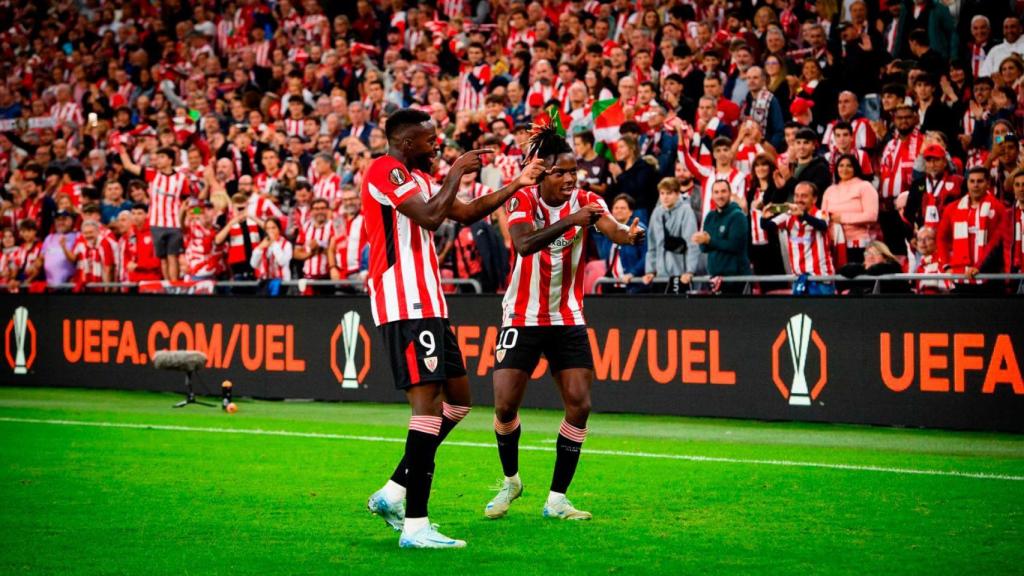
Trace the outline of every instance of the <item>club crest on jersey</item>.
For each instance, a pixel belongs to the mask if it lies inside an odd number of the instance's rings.
[[[393,168],[389,173],[389,179],[392,184],[396,186],[399,186],[405,183],[406,181],[405,175],[402,170],[398,168]]]
[[[437,356],[430,356],[423,359],[424,364],[428,371],[433,372],[437,369]]]
[[[496,357],[498,364],[502,362],[506,354],[506,350],[504,349],[498,349],[495,353],[495,357]]]

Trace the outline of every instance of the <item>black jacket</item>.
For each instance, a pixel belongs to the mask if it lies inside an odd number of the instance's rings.
[[[793,167],[793,174],[787,181],[783,189],[787,203],[793,201],[795,188],[798,183],[805,182],[810,182],[814,184],[817,190],[817,196],[816,205],[820,207],[824,192],[832,183],[832,178],[828,163],[822,156],[815,156],[810,162],[801,169],[797,167]]]

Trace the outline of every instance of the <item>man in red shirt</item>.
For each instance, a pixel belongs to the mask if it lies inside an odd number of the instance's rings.
[[[128,272],[128,281],[133,282],[154,280],[158,281],[162,279],[160,259],[155,255],[153,238],[149,222],[149,207],[144,204],[135,204],[131,210],[133,222],[133,227],[128,239],[125,256],[125,266]]]
[[[453,164],[438,191],[431,187],[429,172],[439,150],[437,130],[429,114],[416,109],[403,109],[390,116],[386,126],[390,152],[372,162],[362,181],[363,214],[370,247],[370,262],[367,283],[374,320],[380,329],[390,357],[397,388],[404,390],[412,409],[404,457],[387,484],[368,498],[368,510],[382,517],[391,527],[403,530],[398,544],[404,548],[463,548],[466,542],[441,535],[428,519],[427,506],[437,447],[452,428],[469,412],[471,403],[469,385],[459,345],[449,324],[432,233],[448,218],[469,224],[497,210],[512,193],[533,182],[543,168],[539,162],[531,163],[515,181],[494,193],[464,203],[456,198],[462,174],[481,170],[480,149],[461,155]]]
[[[956,292],[976,292],[983,281],[974,279],[982,270],[989,272],[1000,272],[1003,264],[1005,206],[990,192],[989,175],[984,167],[974,167],[967,172],[967,194],[959,200],[949,204],[943,209],[936,238],[939,256],[945,263],[946,271],[965,274],[968,281],[958,281]]]

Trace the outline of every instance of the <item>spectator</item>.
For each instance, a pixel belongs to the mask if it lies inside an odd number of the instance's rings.
[[[577,156],[578,167],[581,173],[578,182],[580,188],[591,191],[602,196],[607,200],[607,194],[612,177],[607,159],[597,154],[594,148],[595,139],[593,133],[589,131],[583,131],[574,135],[574,149]]]
[[[863,262],[850,262],[839,269],[839,274],[848,278],[855,278],[859,276],[878,276],[901,273],[903,269],[901,264],[884,243],[877,241],[871,241],[863,251]],[[879,287],[879,293],[906,293],[910,291],[910,286],[907,281],[899,280],[882,280],[877,283]],[[861,295],[874,293],[876,282],[869,281],[857,281],[845,283],[844,290],[849,294]]]
[[[1008,213],[1009,224],[1006,239],[1007,245],[1006,270],[1011,273],[1021,273],[1024,269],[1024,170],[1018,170],[1010,179],[1014,196],[1014,202]]]
[[[191,281],[214,280],[221,274],[224,268],[224,255],[219,244],[215,242],[217,231],[215,224],[217,212],[212,202],[206,201],[190,210],[185,218],[185,258],[186,268],[185,279]]]
[[[762,223],[768,230],[781,229],[788,233],[788,252],[793,274],[799,276],[793,288],[794,295],[828,295],[836,293],[834,287],[829,281],[808,280],[807,276],[828,276],[834,273],[829,246],[828,227],[829,229],[828,215],[816,206],[818,194],[814,184],[810,182],[800,182],[795,186],[794,201],[786,206],[786,212],[780,212],[773,210],[773,205],[766,206],[765,211],[768,215],[775,211],[778,216],[762,219]]]
[[[104,225],[108,225],[112,220],[116,219],[119,213],[125,211],[130,210],[132,204],[124,198],[124,190],[122,184],[116,180],[108,180],[103,188],[103,198],[101,204],[101,220]]]
[[[175,150],[165,147],[157,150],[155,156],[155,169],[145,169],[132,161],[122,146],[120,156],[125,169],[129,172],[143,177],[149,184],[148,195],[149,207],[149,227],[154,245],[154,254],[160,259],[163,278],[173,281],[179,280],[179,266],[178,257],[183,251],[183,241],[181,215],[181,204],[185,197],[192,194],[191,184],[187,175],[174,169]]]
[[[786,198],[775,182],[774,175],[776,168],[775,160],[769,155],[761,154],[754,159],[752,172],[746,195],[746,200],[749,207],[750,229],[750,239],[749,258],[755,274],[762,275],[770,275],[785,274],[785,269],[778,235],[770,232],[763,227],[761,220],[764,215],[763,209],[766,205],[786,203]],[[775,288],[771,286],[762,286],[762,292]]]
[[[738,204],[732,200],[731,184],[723,179],[712,184],[712,202],[713,210],[706,218],[701,232],[696,232],[691,239],[693,244],[699,245],[702,253],[707,254],[707,271],[710,276],[715,277],[745,275],[750,272],[747,248],[748,244],[748,229],[747,218]],[[744,283],[722,283],[716,291],[727,293],[743,293]]]
[[[835,173],[836,162],[844,155],[854,155],[863,178],[870,180],[875,173],[869,153],[854,146],[853,128],[850,124],[843,122],[838,122],[830,125],[833,147],[825,153],[825,158],[829,165],[830,173]],[[874,136],[873,131],[869,125],[866,129]]]
[[[681,284],[688,286],[697,270],[700,255],[699,248],[692,239],[698,228],[695,214],[688,203],[680,201],[679,184],[674,178],[667,178],[658,183],[659,203],[651,215],[647,236],[647,251],[645,261],[643,282],[650,286],[656,277],[668,277],[670,288],[674,283],[670,280],[677,277]],[[655,287],[655,291],[665,288],[660,285]]]
[[[605,293],[626,292],[632,293],[640,291],[641,286],[630,281],[643,278],[645,269],[645,260],[647,252],[647,237],[640,244],[632,245],[620,245],[610,242],[602,235],[598,234],[594,237],[605,246],[599,250],[604,253],[607,264],[607,276],[622,282],[611,286],[606,285],[603,290]],[[612,200],[611,209],[612,216],[622,225],[629,226],[635,217],[635,201],[627,194],[621,194]]]
[[[163,279],[159,258],[155,256],[154,244],[149,224],[149,207],[145,204],[134,204],[131,211],[132,228],[125,243],[122,258],[127,275],[127,282],[156,281]]]
[[[641,158],[637,139],[630,135],[625,135],[617,142],[615,148],[616,162],[608,165],[614,182],[609,190],[611,194],[628,193],[635,195],[637,202],[637,214],[645,224],[655,207],[657,200],[655,193],[657,189],[657,169]]]
[[[967,194],[958,201],[947,205],[942,212],[936,238],[939,257],[945,264],[945,269],[954,273],[965,274],[967,281],[958,281],[956,292],[974,292],[991,289],[992,284],[987,285],[974,278],[981,272],[999,272],[1002,268],[1002,260],[1005,208],[989,190],[989,175],[983,168],[973,168],[967,172]]]
[[[334,225],[330,219],[330,210],[327,200],[323,198],[317,198],[312,201],[311,208],[311,218],[300,231],[295,243],[294,258],[303,262],[303,278],[317,280],[326,280],[330,278],[330,264],[328,258],[328,249],[337,233]],[[329,293],[324,287],[318,287],[313,291],[319,293]]]
[[[74,280],[76,284],[101,283],[109,283],[114,281],[114,252],[107,247],[101,240],[101,226],[97,220],[87,220],[82,223],[81,232],[69,251],[64,244],[65,254],[70,262],[74,262],[77,268]]]
[[[906,236],[907,240],[913,238],[915,230],[925,226],[936,228],[939,224],[940,217],[946,205],[959,199],[962,193],[962,179],[958,176],[950,173],[946,151],[939,145],[933,144],[926,147],[922,153],[925,163],[925,174],[912,182],[907,195],[902,215],[907,231]]]
[[[250,266],[255,270],[255,277],[259,280],[282,280],[286,281],[291,279],[290,266],[293,253],[291,244],[283,234],[280,223],[274,219],[268,219],[264,224],[263,229],[265,236],[253,250],[250,259]]]
[[[78,238],[78,233],[73,230],[74,214],[62,211],[57,213],[54,223],[54,232],[46,237],[43,242],[40,256],[48,287],[54,288],[69,282],[75,272],[75,260],[72,249]]]
[[[945,274],[945,264],[936,252],[936,228],[929,226],[917,229],[915,245],[915,251],[911,253],[908,262],[907,272],[913,274]],[[948,280],[932,279],[923,279],[916,282],[915,291],[919,294],[934,294],[947,293],[952,290],[953,283]]]
[[[233,281],[249,281],[255,279],[255,272],[251,264],[253,251],[262,238],[262,230],[259,223],[248,215],[248,197],[241,193],[236,193],[231,199],[232,212],[228,221],[217,233],[214,240],[216,245],[227,244],[226,261]]]
[[[827,214],[832,227],[832,244],[837,247],[839,256],[836,261],[840,264],[862,262],[864,249],[872,242],[876,223],[878,218],[878,192],[869,182],[864,180],[856,160],[852,155],[844,155],[838,160],[835,175],[835,183],[826,190],[822,202],[822,211]]]
[[[783,137],[784,119],[781,105],[779,100],[766,85],[768,78],[764,69],[758,66],[752,66],[746,72],[747,83],[749,90],[743,105],[742,114],[756,122],[767,140],[777,149],[783,145]]]
[[[816,155],[818,136],[813,130],[805,127],[800,129],[796,134],[794,150],[787,165],[780,166],[774,176],[776,185],[780,188],[787,199],[795,199],[795,188],[799,183],[808,182],[814,184],[815,190],[825,190],[832,182],[832,177],[829,171],[828,163],[823,157]]]
[[[713,160],[713,165],[706,165],[693,158],[689,152],[686,146],[681,145],[679,151],[680,161],[701,185],[699,222],[711,212],[711,192],[714,182],[718,180],[725,180],[730,182],[733,191],[734,201],[745,207],[746,177],[734,164],[735,158],[732,141],[726,137],[718,137],[712,142]],[[685,142],[688,138],[682,137],[680,141]]]
[[[895,201],[898,196],[908,189],[912,181],[914,161],[923,148],[923,136],[917,129],[918,116],[909,105],[902,104],[895,109],[893,118],[895,130],[894,137],[888,141],[883,150],[879,166],[880,186],[880,207],[879,222],[882,234],[887,245],[894,254],[901,255],[906,252],[901,231],[902,224],[899,215],[896,211]]]
[[[11,270],[9,282],[9,291],[14,292],[19,292],[19,284],[31,284],[38,279],[42,271],[42,263],[41,258],[42,242],[37,238],[38,226],[34,220],[26,219],[21,221],[18,226],[19,237],[21,242],[17,249],[12,256]]]

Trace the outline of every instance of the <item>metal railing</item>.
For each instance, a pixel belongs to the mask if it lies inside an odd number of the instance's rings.
[[[840,275],[808,275],[806,281],[821,282],[874,282],[872,293],[877,294],[881,292],[882,281],[907,281],[936,280],[959,281],[968,280],[967,275],[946,273],[936,274],[904,273],[873,276],[861,275],[852,278]],[[782,275],[745,275],[716,277],[723,283],[745,283],[744,294],[751,294],[752,283],[792,283],[798,279],[798,275],[784,274]],[[999,280],[1024,281],[1024,277],[1024,273],[1009,274],[1005,273],[985,273],[974,276],[978,280]],[[595,282],[595,286],[633,284],[644,284],[642,277],[633,277],[627,282],[611,277],[602,277]],[[691,285],[711,283],[713,276],[692,276]],[[652,279],[650,283],[668,283],[673,277],[659,276]],[[1020,283],[1016,294],[1024,294],[1024,282]]]
[[[297,280],[280,281],[280,285],[284,287],[295,287],[301,289],[308,287],[347,287],[361,290],[365,289],[365,282],[361,280],[327,280],[301,279]],[[139,282],[97,282],[81,284],[69,283],[48,284],[46,288],[64,290],[81,288],[88,289],[135,289],[139,287]],[[266,285],[266,281],[250,280],[241,281],[237,280],[197,280],[196,283],[210,283],[216,288],[259,288]],[[481,294],[483,290],[480,282],[474,279],[441,278],[442,285],[467,286],[476,294]],[[28,288],[29,284],[21,284],[22,288]],[[180,286],[184,290],[189,286]],[[170,288],[177,287],[172,284]]]

